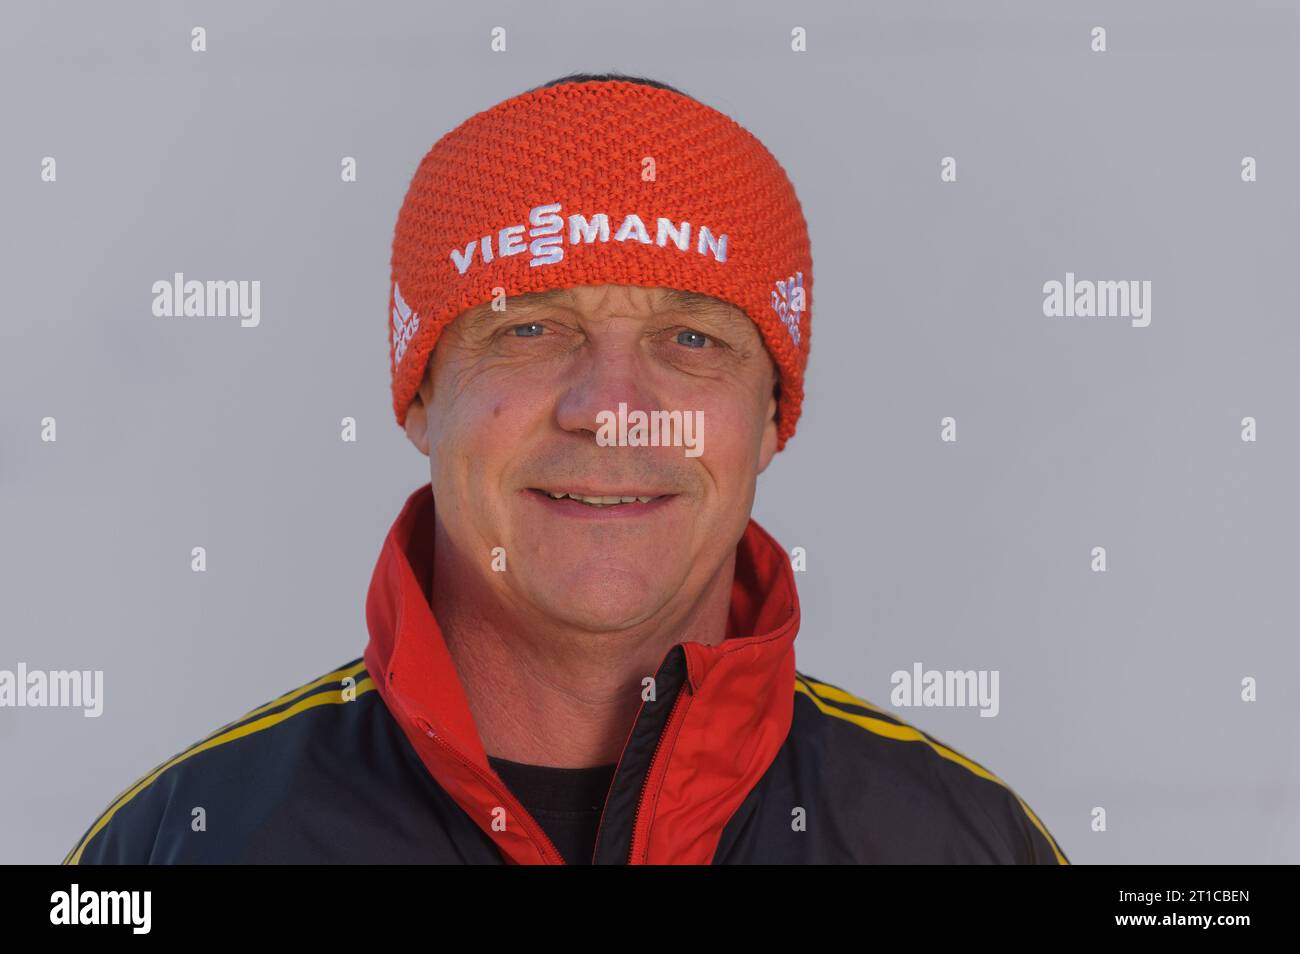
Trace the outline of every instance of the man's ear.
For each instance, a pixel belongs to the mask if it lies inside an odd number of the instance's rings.
[[[415,447],[426,456],[430,454],[428,429],[428,414],[427,401],[431,395],[429,386],[430,380],[427,368],[418,390],[407,410],[405,421],[405,430],[408,438]]]
[[[780,386],[779,381],[774,385],[766,414],[766,421],[760,446],[758,464],[756,473],[760,474],[767,468],[776,452],[778,440],[778,431],[777,418],[779,403]]]

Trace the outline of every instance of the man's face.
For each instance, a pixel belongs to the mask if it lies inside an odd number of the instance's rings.
[[[607,285],[585,286],[511,298],[501,312],[483,304],[462,314],[441,334],[405,426],[410,440],[430,458],[431,483],[441,524],[460,558],[482,569],[481,577],[497,598],[523,612],[538,613],[558,624],[598,631],[621,629],[691,605],[734,549],[748,522],[758,473],[765,469],[776,450],[776,369],[755,326],[737,307],[662,289]],[[603,446],[597,440],[604,414],[617,416],[620,401],[631,411],[676,411],[703,424],[702,454],[688,457],[684,446]],[[571,499],[551,499],[558,492],[620,496],[652,496],[660,499],[600,508]],[[506,572],[492,571],[495,547],[505,548]]]

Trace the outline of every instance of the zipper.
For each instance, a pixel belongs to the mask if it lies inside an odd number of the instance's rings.
[[[517,814],[527,835],[542,846],[544,858],[549,851],[557,859],[559,864],[567,864],[562,855],[546,833],[508,789],[503,789],[494,778],[490,777],[459,751],[428,728],[419,726],[429,738],[468,769],[500,797],[503,792],[505,796],[502,800],[510,811],[518,810]]]
[[[654,778],[654,773],[665,738],[674,730],[683,705],[682,696],[692,691],[689,673],[689,659],[683,643],[672,648],[655,675],[656,682],[664,672],[673,653],[677,651],[681,652],[682,677],[668,714],[658,735],[644,774],[634,809],[625,863],[630,864],[638,849],[637,828],[643,815]],[[608,837],[607,825],[609,821],[610,799],[623,776],[629,748],[645,718],[647,701],[643,700],[634,719],[620,753],[597,827],[596,842],[591,860],[593,864],[605,853],[602,848]]]
[[[683,707],[683,700],[690,690],[689,676],[680,688],[654,749],[633,817],[632,834],[627,863],[631,865],[639,852],[649,846],[643,844],[648,841],[648,834],[637,831],[650,792],[654,786],[656,770],[664,740],[675,734],[675,727]]]

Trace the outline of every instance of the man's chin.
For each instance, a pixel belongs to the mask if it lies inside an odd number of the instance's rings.
[[[558,567],[552,566],[540,569],[532,587],[534,604],[554,620],[592,631],[616,631],[637,625],[654,615],[669,599],[673,593],[664,591],[665,578],[649,575],[653,562],[634,567],[622,567],[614,565]]]

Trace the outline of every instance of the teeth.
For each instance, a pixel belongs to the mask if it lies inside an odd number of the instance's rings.
[[[585,496],[564,492],[559,493],[546,492],[553,499],[562,499],[566,497],[591,505],[600,506],[608,506],[635,502],[646,503],[655,498],[651,496]]]

